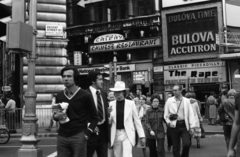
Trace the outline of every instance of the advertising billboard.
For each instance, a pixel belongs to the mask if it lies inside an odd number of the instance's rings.
[[[189,10],[185,8],[180,9],[176,9],[169,11],[163,13],[163,39],[164,59],[165,61],[170,60],[179,60],[180,58],[183,60],[188,60],[204,58],[208,58],[211,54],[215,54],[219,53],[219,48],[217,44],[216,45],[217,40],[216,40],[221,24],[221,18],[220,9],[214,4],[211,5],[202,5],[201,7],[195,6],[195,8],[189,7],[188,6]]]
[[[166,85],[179,84],[185,84],[188,79],[190,84],[191,83],[215,83],[222,82],[226,81],[226,77],[225,62],[221,61],[216,61],[214,62],[209,62],[182,64],[177,64],[164,66],[164,84]]]

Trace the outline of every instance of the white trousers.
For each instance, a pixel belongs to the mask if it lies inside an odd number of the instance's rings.
[[[132,145],[126,134],[125,129],[120,129],[122,130],[116,130],[115,140],[113,146],[114,153],[115,157],[132,157]]]

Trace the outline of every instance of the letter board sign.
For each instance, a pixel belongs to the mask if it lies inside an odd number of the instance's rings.
[[[208,62],[196,63],[184,64],[180,64],[170,65],[164,66],[164,83],[165,85],[178,84],[185,84],[188,79],[190,84],[193,83],[213,83],[222,82],[226,81],[226,77],[225,62],[219,61],[215,61],[217,62]]]
[[[187,10],[188,9],[177,11],[175,10],[171,12],[167,12],[163,13],[163,29],[167,31],[163,31],[163,39],[164,59],[165,61],[170,60],[179,60],[180,57],[183,60],[189,60],[203,58],[209,58],[209,55],[215,54],[215,56],[210,56],[215,58],[218,52],[219,52],[219,48],[216,43],[216,34],[218,34],[219,30],[220,23],[219,19],[221,19],[218,7],[212,4],[213,5],[206,6],[207,8],[202,7],[201,9],[195,6],[195,9]],[[198,57],[188,57],[190,56],[200,56]]]

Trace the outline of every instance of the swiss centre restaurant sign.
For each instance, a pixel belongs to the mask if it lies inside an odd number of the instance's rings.
[[[190,83],[206,83],[219,82],[226,81],[226,79],[225,62],[219,61],[215,61],[217,62],[206,62],[198,63],[182,64],[170,65],[164,66],[164,81],[165,85],[172,84],[185,84],[188,78]]]
[[[218,10],[220,4],[208,4],[210,5],[205,5],[190,7],[186,7],[185,9],[169,10],[163,12],[163,29],[166,29],[166,31],[163,31],[163,38],[164,58],[174,58],[179,57],[187,59],[191,59],[187,56],[195,55],[199,55],[200,57],[204,57],[204,55],[210,55],[218,53],[219,49],[216,43],[216,35],[219,31],[219,26],[220,24],[219,19],[221,20],[220,14]]]
[[[171,7],[180,5],[184,5],[188,4],[201,2],[208,1],[210,0],[162,0],[162,5],[163,3],[162,7],[164,8],[165,7]]]
[[[160,38],[159,37],[157,38],[151,38],[139,40],[135,40],[125,41],[110,43],[94,45],[90,45],[90,53],[101,52],[122,50],[127,49],[143,48],[150,47],[161,46]]]
[[[78,68],[79,74],[82,75],[87,75],[89,72],[94,71],[98,71],[102,73],[109,72],[109,67],[94,67],[92,68]],[[117,65],[116,70],[117,68],[117,72],[128,72],[135,71],[135,64],[129,64],[125,65]],[[114,71],[114,69],[111,70]]]

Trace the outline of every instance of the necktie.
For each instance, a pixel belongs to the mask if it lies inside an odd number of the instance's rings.
[[[99,121],[100,123],[103,119],[103,108],[101,99],[100,94],[100,92],[98,91],[96,91],[97,98],[97,102],[98,112]]]

